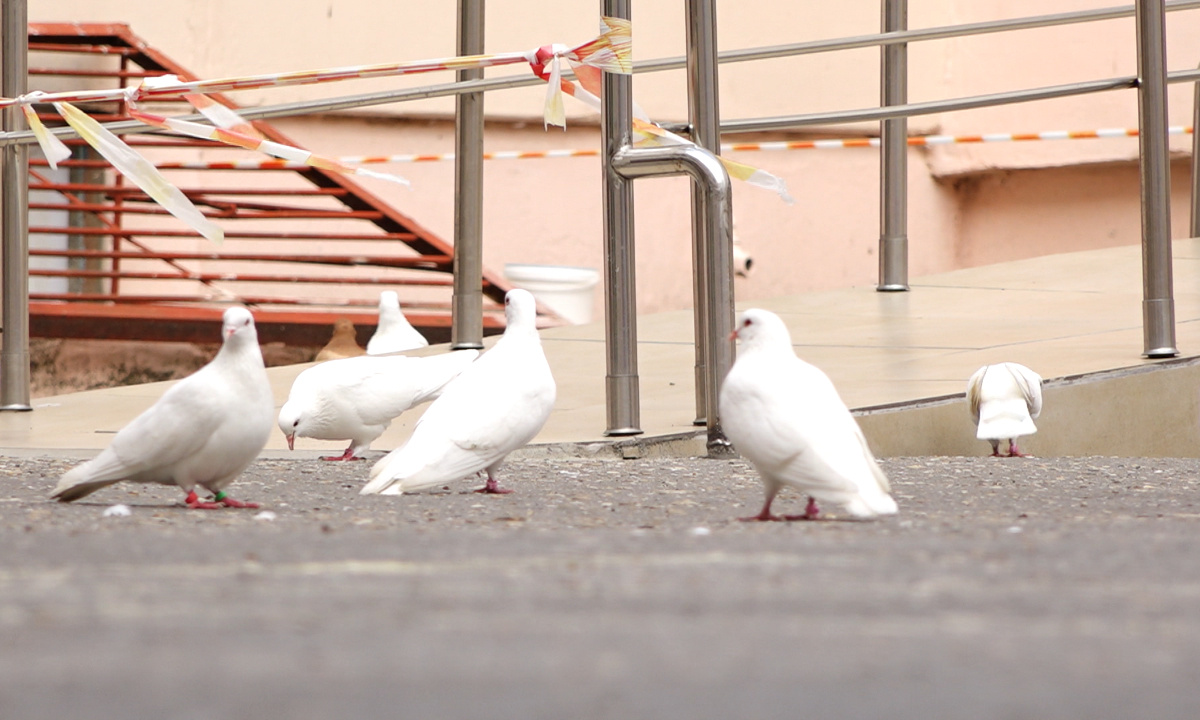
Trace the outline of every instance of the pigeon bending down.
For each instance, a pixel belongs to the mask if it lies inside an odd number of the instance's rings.
[[[367,355],[386,354],[428,346],[428,340],[410,324],[401,309],[397,293],[393,291],[384,291],[380,294],[378,323],[374,333],[368,343],[366,350]]]
[[[509,453],[530,441],[540,430],[550,414],[557,389],[536,329],[536,303],[530,292],[516,288],[506,294],[506,329],[500,341],[447,385],[418,422],[409,441],[377,462],[361,494],[400,494],[472,476],[482,470],[487,471],[486,485],[478,492],[503,493],[496,480],[497,469]]]
[[[289,449],[293,449],[295,436],[327,440],[350,440],[351,444],[341,456],[322,457],[326,460],[360,460],[373,441],[385,431],[392,420],[411,408],[434,399],[449,382],[478,357],[478,350],[461,350],[427,357],[398,356],[364,356],[329,361],[306,369],[297,376],[278,417],[278,426],[287,439]]]
[[[836,504],[856,518],[869,518],[898,512],[886,477],[877,464],[860,429],[825,373],[795,356],[787,328],[779,317],[767,310],[751,309],[739,315],[734,335],[741,341],[741,350],[719,393],[720,421],[735,449],[755,466],[765,486],[765,502],[759,515],[744,520],[780,520],[770,512],[772,501],[785,484],[809,496],[805,514],[781,519],[813,519],[819,514],[818,501]]]
[[[344,317],[340,317],[335,321],[333,333],[329,342],[319,350],[314,359],[317,363],[335,359],[357,357],[365,354],[365,350],[357,344],[355,327],[352,321]]]
[[[1023,456],[1017,448],[1016,437],[1037,433],[1033,419],[1038,417],[1042,407],[1041,376],[1019,363],[1005,362],[982,367],[970,377],[967,387],[967,400],[972,417],[977,426],[977,438],[989,440],[993,450],[992,456],[1000,456],[999,445],[1001,440],[1008,440],[1008,457]]]
[[[222,329],[223,345],[214,360],[171,387],[159,400],[116,434],[111,444],[96,457],[64,474],[51,496],[63,502],[73,501],[119,481],[177,485],[187,494],[186,503],[190,508],[259,507],[232,499],[223,490],[259,455],[269,435],[274,413],[274,401],[258,342],[252,313],[241,306],[225,310]],[[197,485],[214,495],[213,502],[200,500],[195,489]]]

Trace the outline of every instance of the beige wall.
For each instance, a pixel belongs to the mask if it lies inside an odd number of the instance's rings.
[[[910,150],[910,269],[913,277],[958,267],[1068,250],[1139,242],[1136,139],[951,146]],[[29,0],[30,21],[125,21],[151,45],[204,78],[430,58],[454,53],[454,3],[308,2],[203,0]],[[734,192],[736,233],[756,259],[754,275],[738,282],[739,299],[874,282],[878,263],[878,151],[850,150],[737,153],[732,156],[785,177],[798,201],[789,207],[769,193],[739,184]],[[1084,25],[929,42],[912,46],[910,99],[921,101],[1135,73],[1132,18]],[[498,272],[509,262],[601,266],[601,218],[598,159],[490,161],[485,168],[485,265]],[[878,103],[877,49],[722,66],[722,116],[737,118],[873,106]],[[442,99],[329,116],[276,121],[281,128],[311,149],[329,155],[450,152],[453,144],[452,101]],[[639,182],[636,210],[640,307],[644,313],[691,305],[687,182],[668,179]],[[876,32],[880,14],[878,0],[839,3],[739,2],[719,1],[720,47],[724,50]],[[1136,94],[1124,92],[915,118],[911,132],[980,133],[1137,126]],[[598,147],[596,117],[569,98],[570,129],[544,131],[539,116],[543,90],[537,87],[489,94],[487,151]],[[526,50],[548,42],[580,43],[596,33],[599,1],[580,3],[488,2],[488,51]],[[391,167],[414,182],[412,191],[368,180],[366,185],[448,240],[453,228],[453,166],[444,162]],[[1076,0],[932,0],[911,5],[910,28],[1111,6]],[[683,54],[683,0],[642,0],[634,4],[635,58],[644,59]],[[406,78],[238,93],[233,99],[248,106],[446,81],[447,73]],[[635,98],[657,121],[679,120],[687,114],[682,71],[635,78]],[[1194,68],[1200,60],[1200,10],[1168,15],[1169,67]],[[1175,235],[1187,232],[1187,164],[1184,158],[1174,168]],[[1172,87],[1170,123],[1190,124],[1191,88]],[[876,133],[869,124],[760,138],[726,137],[728,141]],[[1190,137],[1171,141],[1177,152],[1190,148]],[[526,72],[516,67],[489,71],[490,76]]]

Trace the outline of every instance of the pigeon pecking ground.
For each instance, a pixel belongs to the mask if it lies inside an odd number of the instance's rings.
[[[742,523],[762,502],[762,485],[744,461],[668,458],[623,461],[551,457],[512,459],[503,470],[512,495],[486,496],[469,492],[483,480],[397,497],[359,496],[370,464],[259,459],[231,488],[240,498],[260,502],[263,510],[187,510],[175,488],[121,484],[67,506],[47,499],[58,476],[78,460],[0,457],[0,717],[179,718],[292,717],[728,718],[732,717],[1059,718],[1193,717],[1200,702],[1200,460],[1140,458],[894,458],[881,460],[901,509],[898,515],[870,522]],[[779,512],[800,512],[804,499],[785,489],[777,501]],[[130,514],[104,513],[118,503]]]

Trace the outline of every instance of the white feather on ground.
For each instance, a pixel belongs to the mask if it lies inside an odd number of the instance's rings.
[[[541,430],[554,404],[556,387],[536,329],[536,304],[531,293],[516,288],[506,295],[506,331],[496,345],[451,381],[418,422],[409,441],[376,463],[361,494],[399,494],[465,478],[484,470],[488,473],[484,492],[501,492],[496,479],[498,468],[509,453],[530,441]]]
[[[378,324],[365,349],[368,355],[378,355],[404,351],[428,346],[428,340],[411,325],[401,309],[397,293],[393,291],[383,291],[380,295]]]
[[[270,434],[275,405],[258,342],[253,317],[246,308],[232,307],[225,311],[222,330],[223,344],[215,359],[195,373],[177,382],[154,404],[117,433],[110,445],[93,459],[64,474],[52,496],[63,502],[79,499],[106,486],[122,481],[179,486],[186,494],[189,507],[212,508],[223,506],[258,507],[228,498],[222,491],[255,460]],[[216,502],[199,501],[194,489],[196,485],[214,494]]]
[[[868,518],[897,512],[886,477],[874,458],[861,431],[828,377],[819,369],[795,356],[788,330],[780,318],[767,310],[753,309],[739,315],[735,335],[741,342],[740,352],[718,395],[721,424],[737,452],[751,462],[759,473],[765,486],[765,502],[760,514],[750,520],[781,519],[770,512],[772,502],[781,487],[789,485],[810,498],[804,516],[785,516],[789,519],[816,517],[818,501],[835,504],[855,518]]]
[[[1007,440],[1009,444],[1009,456],[1021,456],[1016,440],[1019,436],[1034,434],[1038,430],[1033,420],[1039,416],[1042,408],[1041,376],[1024,365],[1010,362],[982,366],[968,380],[967,397],[970,413],[977,426],[977,439],[987,439],[993,447],[992,456],[999,456],[1000,440]]]
[[[278,417],[278,425],[292,449],[297,436],[325,440],[351,440],[343,456],[324,459],[337,460],[359,459],[387,428],[392,420],[411,408],[434,399],[449,382],[478,357],[478,350],[460,350],[426,357],[414,357],[405,355],[356,357],[329,361],[306,369],[297,376]]]

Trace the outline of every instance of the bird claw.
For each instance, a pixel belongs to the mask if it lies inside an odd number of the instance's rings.
[[[227,497],[219,501],[220,504],[226,507],[246,509],[259,509],[260,507],[259,503],[241,501]]]
[[[240,501],[229,497],[222,497],[213,501],[208,501],[200,500],[196,492],[191,490],[185,499],[186,506],[191,509],[203,509],[210,510],[221,509],[225,507],[248,509],[257,509],[261,506],[257,503]]]
[[[744,522],[767,521],[782,521],[786,519],[785,517],[768,513],[761,513],[758,515],[738,518],[739,521]]]
[[[191,490],[185,498],[185,502],[188,508],[193,509],[221,509],[223,506],[219,503],[200,500],[196,492]]]
[[[501,488],[495,480],[489,477],[483,488],[475,490],[476,493],[491,494],[508,494],[514,492],[511,489]]]

